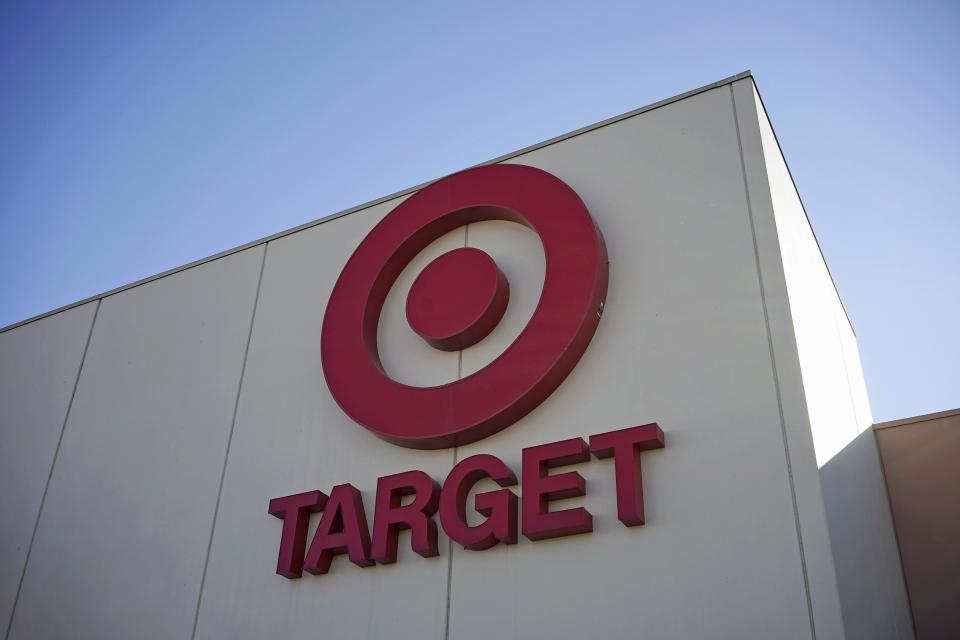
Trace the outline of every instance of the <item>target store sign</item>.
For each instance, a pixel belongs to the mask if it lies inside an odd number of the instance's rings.
[[[382,438],[401,446],[430,449],[452,447],[476,441],[511,425],[541,403],[563,381],[585,351],[600,320],[607,289],[607,255],[602,236],[579,196],[561,180],[539,169],[515,165],[493,165],[464,171],[439,181],[419,191],[388,214],[361,243],[347,263],[330,296],[322,331],[322,358],[327,384],[336,401],[350,417]],[[385,373],[378,357],[377,328],[383,302],[400,272],[423,248],[455,228],[486,220],[507,220],[528,226],[540,237],[547,260],[542,295],[532,318],[513,344],[487,367],[461,380],[437,387],[411,387],[393,380]],[[457,350],[478,342],[496,326],[507,304],[508,284],[489,256],[477,249],[460,249],[441,256],[421,273],[407,300],[407,315],[412,328],[430,344],[440,349]]]
[[[387,215],[358,246],[341,273],[328,302],[320,340],[326,386],[344,412],[362,427],[398,446],[421,449],[442,449],[475,442],[512,425],[548,398],[574,368],[588,346],[601,319],[607,290],[608,262],[604,239],[582,200],[568,185],[549,173],[529,166],[503,164],[474,168],[437,181],[408,198]],[[486,453],[465,458],[452,469],[442,485],[422,471],[410,471],[377,479],[373,526],[369,527],[360,491],[349,483],[336,486],[328,493],[314,490],[270,500],[269,513],[283,520],[277,573],[289,578],[328,572],[333,556],[344,554],[359,567],[396,562],[399,530],[410,529],[412,550],[425,557],[439,555],[437,518],[448,536],[468,549],[483,550],[498,543],[515,544],[519,531],[531,541],[592,531],[592,515],[582,507],[550,511],[550,500],[586,495],[585,481],[578,472],[549,473],[552,468],[612,457],[618,517],[627,527],[644,524],[640,451],[664,447],[664,435],[656,423],[593,435],[523,449],[520,482],[522,500],[509,488],[518,484],[518,476],[499,459]],[[534,314],[514,342],[490,364],[465,378],[435,387],[413,387],[389,378],[381,363],[376,338],[383,303],[402,270],[428,245],[457,227],[488,220],[507,220],[525,225],[539,236],[547,259],[543,289]],[[405,301],[408,325],[431,347],[446,351],[466,349],[484,339],[498,324],[509,302],[509,283],[492,258],[477,248],[459,248],[438,257],[418,275]],[[468,525],[467,510],[472,487],[487,477],[503,488],[474,495],[472,507],[486,518],[480,525]],[[322,512],[316,532],[307,547],[310,513]]]

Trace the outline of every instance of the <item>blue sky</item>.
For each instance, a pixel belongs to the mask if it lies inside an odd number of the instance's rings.
[[[21,2],[6,0],[0,11],[0,326],[457,170],[630,109],[752,68],[846,307],[857,331],[874,414],[884,420],[960,406],[960,295],[960,153],[960,9],[956,3],[698,3],[508,2],[456,3]]]

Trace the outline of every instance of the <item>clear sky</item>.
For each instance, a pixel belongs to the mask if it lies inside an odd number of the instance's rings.
[[[0,326],[393,192],[651,102],[752,69],[859,339],[874,415],[881,421],[960,406],[960,152],[960,6],[955,2],[788,3],[419,2],[58,2],[5,0],[0,12]]]

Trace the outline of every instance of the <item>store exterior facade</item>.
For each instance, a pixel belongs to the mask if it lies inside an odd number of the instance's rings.
[[[583,638],[912,638],[914,629],[855,339],[749,72],[493,161],[8,328],[0,334],[0,476],[3,480],[0,614],[9,638],[266,638]]]

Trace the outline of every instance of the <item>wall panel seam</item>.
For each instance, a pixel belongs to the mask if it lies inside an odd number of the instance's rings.
[[[816,640],[815,622],[812,607],[812,600],[802,535],[796,490],[784,413],[782,397],[770,323],[758,243],[747,175],[735,96],[732,83],[729,87],[744,187],[760,292],[761,302],[772,371],[772,376],[778,408],[781,434],[784,448],[787,476],[791,498],[807,607],[810,627],[811,639]]]
[[[840,347],[841,363],[843,367],[844,375],[844,380],[846,384],[847,394],[853,416],[856,422],[852,436],[851,441],[857,437],[864,431],[869,428],[869,424],[872,420],[868,421],[861,429],[862,422],[857,408],[857,404],[853,392],[849,365],[846,351],[845,351],[843,338],[839,324],[835,313],[833,313],[833,324],[834,333],[837,339],[837,343]]]
[[[238,384],[228,435],[211,526],[200,583],[191,634],[191,638],[195,638],[196,634],[203,594],[218,516],[227,466],[235,427],[238,409],[256,315],[269,243],[265,243],[252,307],[251,315]]]
[[[20,576],[5,634],[5,640],[9,640],[16,610],[31,555],[32,550],[55,467],[79,383],[101,304],[101,300],[97,299],[93,315],[84,346],[71,393],[61,427],[48,474],[44,487]]]
[[[454,547],[452,539],[448,539],[448,553],[447,572],[445,616],[444,627],[444,640],[449,640],[450,632],[451,603],[452,583],[452,571]],[[463,349],[458,351],[458,362],[457,379],[462,379]],[[464,248],[469,247],[469,224],[464,225]],[[458,454],[457,447],[453,446],[452,466],[456,466],[458,459]]]
[[[449,640],[450,634],[451,605],[452,583],[452,569],[453,563],[454,541],[448,537],[448,553],[446,591],[445,621],[444,628],[444,640]],[[452,466],[456,466],[458,459],[457,447],[453,447],[453,455]]]

